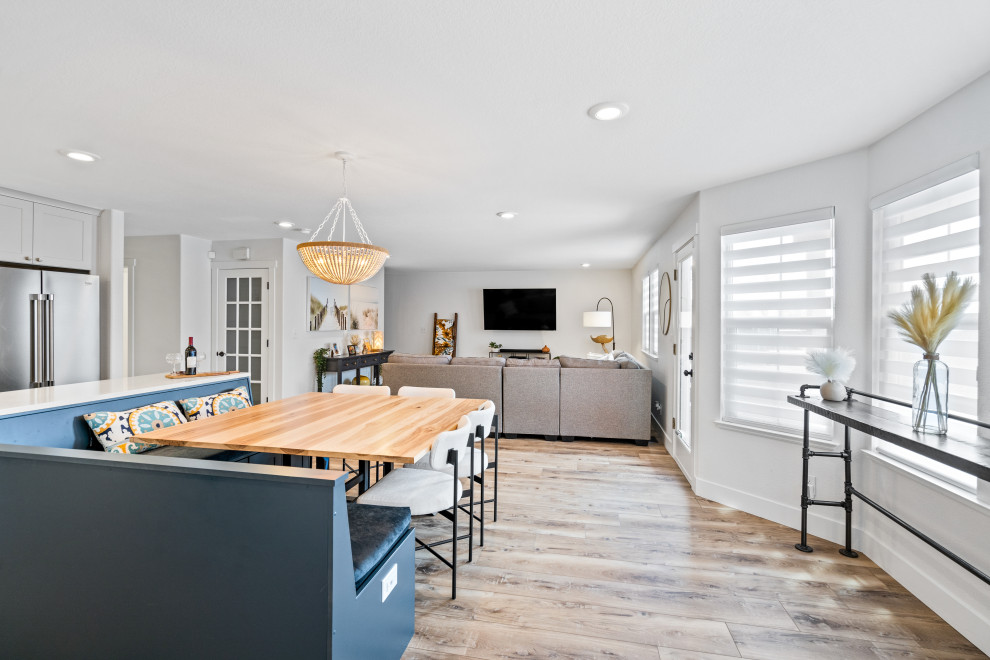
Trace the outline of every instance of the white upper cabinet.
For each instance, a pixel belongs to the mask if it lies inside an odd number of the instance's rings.
[[[36,264],[42,266],[90,270],[92,266],[94,216],[84,213],[35,203],[34,208],[33,259]]]
[[[0,261],[27,263],[33,260],[32,254],[33,214],[34,203],[10,197],[0,196]]]
[[[95,215],[5,196],[0,196],[0,261],[20,263],[44,267],[91,270],[93,265],[93,247],[95,224]]]

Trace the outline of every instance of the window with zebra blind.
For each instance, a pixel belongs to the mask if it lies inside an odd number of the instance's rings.
[[[938,181],[956,173],[951,169],[930,181],[919,181],[915,186],[898,190],[903,196],[890,201],[878,197],[881,204],[874,203],[875,240],[874,333],[873,367],[874,389],[879,394],[909,402],[912,397],[912,369],[915,362],[923,357],[921,349],[902,340],[886,313],[908,302],[912,287],[920,284],[925,273],[934,273],[941,287],[949,271],[956,271],[963,280],[968,277],[979,283],[979,171],[961,163],[957,168],[971,171]],[[940,359],[949,366],[949,406],[951,412],[975,417],[977,412],[976,360],[978,353],[978,304],[975,299],[969,305],[962,321],[939,347]]]
[[[978,160],[974,155],[874,199],[872,204],[874,219],[874,260],[873,391],[909,403],[912,398],[912,371],[914,363],[922,357],[921,349],[902,340],[886,312],[908,302],[912,287],[920,284],[925,273],[934,273],[941,287],[950,271],[979,282],[980,233]],[[979,342],[979,307],[975,298],[967,308],[962,321],[938,348],[939,357],[949,368],[949,412],[976,418],[978,413],[979,391],[976,372]],[[941,481],[970,492],[977,492],[976,477],[886,442],[874,441],[874,447],[879,453]],[[879,403],[901,413],[907,411],[903,407]]]
[[[830,207],[768,219],[723,227],[721,258],[722,292],[722,421],[790,433],[801,433],[803,429],[803,410],[786,402],[786,396],[798,393],[800,385],[814,381],[805,368],[805,354],[810,349],[831,347],[834,315],[834,207]],[[812,414],[810,433],[824,438],[831,435],[832,422]]]

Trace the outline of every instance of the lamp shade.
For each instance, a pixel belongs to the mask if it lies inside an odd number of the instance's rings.
[[[592,311],[583,313],[583,326],[592,328],[597,327],[610,327],[612,322],[612,315],[610,311]]]

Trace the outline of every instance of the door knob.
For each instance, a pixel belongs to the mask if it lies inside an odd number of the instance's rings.
[[[685,376],[689,376],[693,377],[693,369],[689,370],[684,370],[683,373]]]
[[[216,353],[216,355],[220,357],[224,357],[225,356],[225,352],[221,350]]]

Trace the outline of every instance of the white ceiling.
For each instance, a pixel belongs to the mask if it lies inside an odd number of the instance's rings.
[[[125,210],[128,234],[183,233],[217,239],[299,236],[272,226],[281,217],[314,229],[341,191],[339,164],[329,154],[342,149],[358,156],[349,169],[349,194],[373,241],[391,250],[390,267],[441,269],[571,268],[588,261],[596,268],[630,268],[696,190],[857,148],[877,139],[990,69],[990,3],[983,0],[758,0],[569,0],[290,2],[216,0],[76,2],[0,0],[0,186],[96,207]],[[604,100],[625,100],[632,110],[621,122],[595,122],[584,113],[589,106]],[[63,147],[93,151],[104,158],[88,167],[59,156]],[[499,220],[494,212],[510,209],[521,213],[514,221]]]

